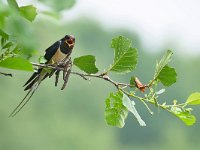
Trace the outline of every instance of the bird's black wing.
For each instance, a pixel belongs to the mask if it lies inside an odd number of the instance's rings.
[[[45,54],[44,57],[47,61],[46,64],[49,62],[58,49],[60,45],[60,41],[58,41],[56,42],[48,48],[45,50]],[[42,70],[40,67],[37,71],[38,72],[34,72],[27,82],[23,85],[26,86],[28,86],[23,90],[27,90],[30,89],[35,82],[36,79],[37,81],[36,77],[37,78]]]
[[[12,112],[11,111],[10,117],[14,117],[26,104],[30,99],[40,84],[42,80],[44,80],[48,75],[48,73],[42,74],[42,71],[43,69],[39,67],[36,73],[35,71],[32,76],[30,78],[25,84],[24,86],[26,86],[24,90],[29,90],[25,97],[23,99]],[[44,57],[47,61],[46,64],[48,64],[51,59],[59,48],[60,46],[61,41],[58,41],[56,42],[48,48],[46,49]]]
[[[45,53],[44,58],[48,61],[45,63],[48,63],[54,55],[60,46],[61,41],[59,41],[55,42],[55,43],[45,50]]]

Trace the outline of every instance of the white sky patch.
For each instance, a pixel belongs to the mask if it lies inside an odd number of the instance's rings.
[[[187,54],[200,54],[200,0],[104,0],[77,0],[75,6],[70,10],[64,11],[63,18],[66,21],[71,21],[76,19],[82,16],[86,16],[90,18],[97,20],[107,28],[111,29],[123,27],[131,30],[137,33],[140,37],[145,49],[151,50],[155,50],[162,49],[163,45],[166,42],[174,44],[177,50]],[[38,5],[35,0],[20,0],[17,2],[24,3],[31,3],[31,1]],[[169,44],[169,48],[172,48]]]

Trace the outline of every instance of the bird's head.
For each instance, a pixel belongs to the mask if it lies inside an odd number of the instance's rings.
[[[75,37],[72,35],[66,35],[63,39],[64,41],[69,47],[71,50],[74,46],[75,42]]]

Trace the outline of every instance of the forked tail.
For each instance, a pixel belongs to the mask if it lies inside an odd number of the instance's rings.
[[[45,73],[40,71],[38,74],[38,72],[33,74],[30,79],[26,82],[25,87],[26,85],[25,90],[29,90],[28,92],[22,100],[11,113],[9,116],[10,117],[14,117],[27,103],[35,92],[43,79],[47,77],[48,73]]]

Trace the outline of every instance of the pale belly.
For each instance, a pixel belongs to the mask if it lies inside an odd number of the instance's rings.
[[[68,55],[63,53],[59,50],[61,49],[57,50],[57,51],[54,55],[51,60],[51,64],[52,62],[53,64],[61,61]]]

